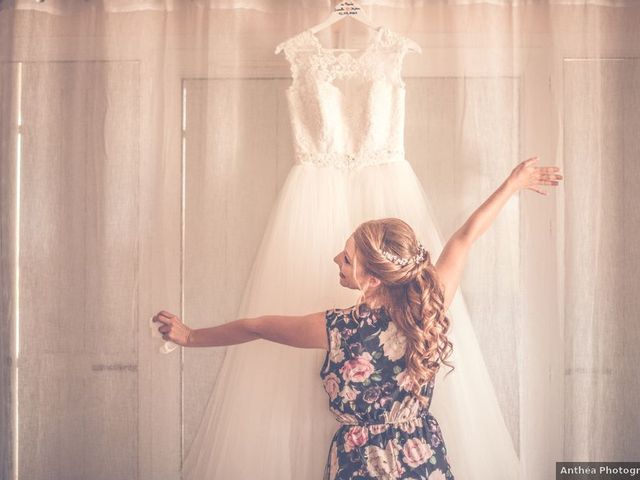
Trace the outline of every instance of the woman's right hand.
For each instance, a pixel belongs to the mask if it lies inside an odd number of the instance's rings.
[[[560,173],[560,167],[544,167],[534,166],[533,163],[537,161],[539,157],[532,157],[522,162],[516,166],[508,177],[507,181],[512,187],[516,191],[527,188],[543,195],[549,194],[537,187],[540,185],[549,185],[556,186],[563,177]]]

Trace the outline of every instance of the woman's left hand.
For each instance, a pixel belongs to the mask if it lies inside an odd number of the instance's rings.
[[[543,195],[549,194],[538,186],[542,185],[548,185],[555,186],[559,185],[559,181],[563,179],[560,168],[556,166],[534,166],[533,163],[538,161],[539,157],[533,157],[519,163],[513,170],[507,179],[507,183],[512,186],[515,191],[523,189],[528,189]]]
[[[159,311],[153,318],[153,322],[157,322],[161,323],[158,329],[164,340],[169,341],[181,346],[188,346],[189,338],[193,330],[181,322],[180,318],[166,311]]]

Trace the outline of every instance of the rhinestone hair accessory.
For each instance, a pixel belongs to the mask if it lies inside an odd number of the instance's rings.
[[[388,260],[399,266],[405,266],[411,262],[417,264],[421,263],[425,260],[427,251],[424,248],[420,242],[418,242],[418,247],[419,253],[413,257],[407,258],[402,258],[395,255],[385,250],[381,251],[382,255]]]

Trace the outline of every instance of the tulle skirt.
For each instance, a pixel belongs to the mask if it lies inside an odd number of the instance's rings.
[[[332,258],[343,249],[347,239],[359,224],[368,220],[389,217],[401,218],[411,226],[435,263],[444,245],[428,199],[409,162],[401,161],[348,170],[302,164],[294,165],[286,178],[268,222],[251,271],[237,318],[255,317],[268,314],[299,315],[353,305],[361,292],[340,286],[339,270]],[[331,440],[339,425],[328,409],[329,399],[322,386],[320,372],[326,351],[317,349],[301,349],[260,340],[227,347],[226,354],[195,437],[188,449],[182,471],[184,480],[309,480],[322,478]],[[450,368],[442,366],[436,378],[431,410],[441,426],[450,465],[457,480],[513,480],[519,478],[519,461],[504,420],[462,296],[458,290],[447,313],[452,322],[449,337],[453,344],[453,353],[448,359],[457,368],[445,377]]]

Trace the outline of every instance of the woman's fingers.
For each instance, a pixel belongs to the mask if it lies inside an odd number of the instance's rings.
[[[538,172],[539,177],[554,178],[560,179],[564,177],[561,174],[549,172]]]
[[[158,328],[158,331],[163,334],[167,334],[171,331],[172,325],[175,320],[175,316],[170,313],[166,311],[159,311],[153,318],[153,322],[157,322],[161,324]]]
[[[169,312],[163,310],[163,311],[158,312],[156,316],[158,320],[159,321],[163,321],[161,322],[166,323],[176,317],[175,316]]]
[[[536,170],[535,181],[537,184],[554,185],[558,185],[563,176],[558,173],[554,173],[559,171],[559,167],[534,167]]]
[[[154,316],[153,321],[155,322],[159,322],[164,324],[167,325],[171,324],[174,319],[176,318],[175,315],[165,311],[160,311]]]

